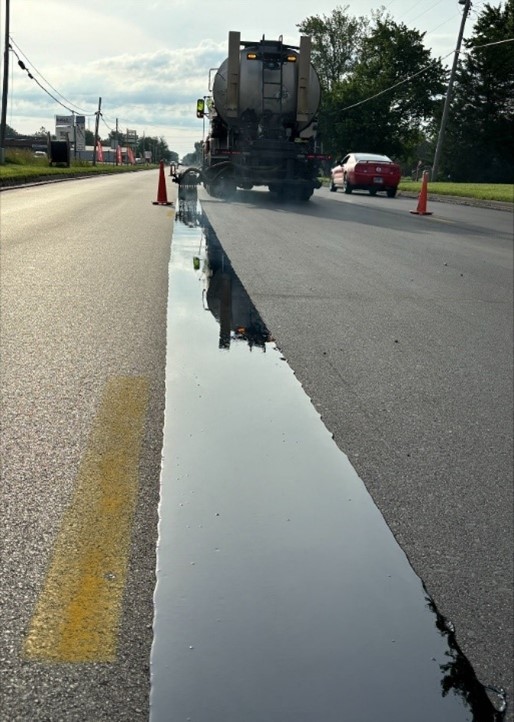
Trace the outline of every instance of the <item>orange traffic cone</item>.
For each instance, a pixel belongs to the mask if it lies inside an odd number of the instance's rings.
[[[157,200],[151,203],[155,205],[173,205],[173,202],[168,202],[167,197],[166,184],[164,172],[164,162],[160,160],[159,178]]]
[[[421,191],[419,195],[417,209],[409,211],[411,214],[424,215],[432,215],[432,213],[427,211],[428,179],[428,171],[424,171],[422,179],[422,186]]]

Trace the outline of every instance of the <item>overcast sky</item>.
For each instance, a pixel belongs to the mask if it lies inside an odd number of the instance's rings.
[[[275,39],[282,35],[285,41],[298,45],[299,39],[298,24],[311,15],[330,15],[336,7],[348,8],[348,15],[369,17],[371,10],[383,7],[398,21],[426,33],[425,44],[434,57],[446,57],[455,47],[462,15],[462,6],[455,0],[349,0],[340,3],[328,0],[251,0],[70,0],[10,0],[10,33],[14,49],[36,79],[67,107],[89,116],[89,128],[94,129],[94,113],[102,96],[101,137],[106,138],[118,119],[120,130],[136,129],[139,135],[163,136],[180,157],[194,149],[194,142],[202,139],[202,121],[195,118],[195,100],[207,93],[209,69],[217,67],[226,56],[228,31],[240,31],[242,40]],[[7,123],[20,133],[34,133],[42,126],[55,133],[55,114],[68,114],[67,110],[49,97],[18,65],[18,58],[11,52],[10,61]],[[474,0],[472,13],[467,21],[465,37],[470,34],[478,12],[485,4],[485,0]],[[3,61],[6,0],[0,0],[2,56]],[[491,5],[498,6],[500,1],[490,0]],[[453,59],[447,56],[445,63],[450,65]]]

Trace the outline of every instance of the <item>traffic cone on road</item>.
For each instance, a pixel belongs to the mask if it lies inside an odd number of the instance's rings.
[[[411,214],[424,215],[432,215],[432,213],[427,211],[428,182],[428,171],[424,171],[422,179],[422,186],[421,191],[418,198],[418,202],[417,209],[409,211]]]
[[[167,197],[166,184],[164,172],[164,162],[160,160],[159,178],[157,200],[151,203],[155,205],[173,205],[173,202],[168,202]]]

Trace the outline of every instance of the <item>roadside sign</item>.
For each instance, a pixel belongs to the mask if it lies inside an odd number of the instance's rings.
[[[80,151],[85,151],[85,126],[77,124],[75,128],[75,150]]]
[[[73,141],[73,126],[71,125],[56,126],[56,140],[66,140]]]
[[[56,127],[59,126],[66,126],[73,125],[73,116],[67,116],[57,115],[55,116],[56,120]]]

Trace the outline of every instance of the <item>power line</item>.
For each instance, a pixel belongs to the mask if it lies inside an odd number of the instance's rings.
[[[9,48],[17,58],[20,68],[26,71],[30,79],[34,80],[42,90],[60,105],[70,112],[93,116],[95,112],[89,113],[81,109],[69,100],[53,87],[49,81],[40,73],[13,39],[12,35],[9,35],[10,41]],[[19,52],[25,59],[27,63],[31,65],[34,70],[50,88],[62,98],[68,105],[64,104],[42,85],[36,77],[32,74],[24,61],[20,57],[13,47],[14,45]]]
[[[341,109],[340,113],[341,112],[357,107],[378,97],[408,82],[424,72],[428,69],[433,65],[439,61],[435,60],[430,63],[414,74],[385,89],[366,99]],[[453,51],[441,59],[443,60],[448,57],[454,53]]]
[[[70,112],[85,115],[88,117],[94,117],[98,111],[89,112],[85,111],[74,104],[57,90],[42,74],[28,58],[28,57],[15,41],[9,34],[10,42],[9,48],[16,56],[18,60],[18,65],[27,72],[28,76],[38,84],[49,96],[63,107]],[[56,93],[73,108],[69,107],[61,102],[45,88],[40,83],[27,68],[25,63],[29,63],[36,72],[52,90]],[[102,113],[99,114],[102,121],[106,126],[110,132],[114,132],[107,122]],[[21,60],[17,52],[13,49],[13,44],[26,61]]]
[[[413,4],[408,10],[404,11],[403,16],[405,20],[405,18],[406,14],[407,15],[414,9],[423,2],[423,0],[419,0]],[[410,22],[412,21],[408,21],[406,22]]]
[[[427,70],[439,60],[435,60],[430,63],[414,74],[383,90],[363,100],[340,109],[338,112],[342,112],[362,105],[410,81]],[[455,53],[464,54],[470,54],[476,50],[492,46],[514,42],[514,38],[493,42],[478,46],[474,46],[467,50],[452,51],[442,58],[440,60],[444,60]]]
[[[111,133],[115,133],[115,131],[109,125],[106,121],[102,114],[100,112],[100,117],[105,126],[106,126]]]
[[[447,25],[449,21],[451,21],[455,18],[459,16],[459,14],[457,13],[445,20],[434,28],[430,30],[425,32],[425,36],[427,36],[427,37],[440,28],[444,25]]]
[[[428,12],[434,9],[435,7],[443,2],[443,0],[438,0],[435,4],[425,10],[413,18],[409,21],[410,24],[413,23]]]
[[[25,59],[26,63],[30,64],[35,72],[40,76],[45,83],[65,101],[71,105],[76,105],[68,99],[57,90],[43,75],[29,59],[27,55],[24,52],[14,40],[11,34],[10,39],[11,44],[15,46],[19,52]],[[85,111],[77,106],[76,107],[76,112],[88,115],[87,111]]]
[[[508,38],[510,39],[506,39],[485,44],[484,45],[474,46],[470,49],[461,51],[462,54],[471,54],[471,52],[475,51],[475,50],[493,46],[507,43],[514,42],[514,38]]]

